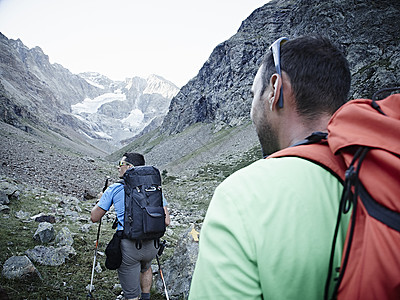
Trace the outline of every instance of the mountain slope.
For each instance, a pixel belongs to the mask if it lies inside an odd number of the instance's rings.
[[[144,128],[150,129],[160,124],[167,113],[171,98],[176,95],[179,90],[174,84],[159,76],[153,75],[146,79],[136,77],[116,82],[98,73],[84,73],[77,75],[73,74],[59,64],[50,64],[48,56],[38,47],[31,49],[27,48],[20,40],[10,40],[0,33],[0,96],[2,100],[0,104],[0,120],[24,130],[30,130],[36,127],[50,129],[57,132],[61,132],[72,139],[82,140],[106,151],[117,149],[122,141],[138,135]]]
[[[340,0],[334,1],[302,0],[273,0],[255,11],[243,22],[236,34],[216,47],[195,78],[182,88],[178,95],[172,100],[169,112],[162,125],[162,131],[168,133],[176,133],[197,122],[222,122],[227,125],[234,126],[248,120],[251,103],[250,87],[259,65],[270,44],[280,36],[293,37],[310,34],[320,34],[330,38],[344,49],[351,66],[352,78],[352,86],[350,98],[361,97],[371,97],[376,90],[393,85],[400,82],[399,64],[400,56],[398,49],[400,48],[400,2],[388,0],[373,1],[371,0],[355,1]]]
[[[73,74],[59,64],[50,64],[49,59],[38,46],[30,50],[19,40],[10,40],[0,33],[0,95],[1,99],[0,106],[0,120],[28,132],[37,129],[49,129],[71,139],[84,142],[86,138],[76,133],[76,129],[89,130],[85,124],[70,114],[70,106],[78,102],[84,97],[94,97],[100,95],[101,89],[94,87],[78,76]]]

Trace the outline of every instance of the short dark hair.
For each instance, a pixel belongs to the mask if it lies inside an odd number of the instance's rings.
[[[301,37],[289,40],[281,45],[281,70],[286,72],[290,79],[296,101],[297,111],[308,120],[312,120],[320,114],[324,112],[332,114],[342,105],[348,100],[348,94],[350,89],[351,77],[348,62],[344,54],[325,37],[315,35]],[[272,53],[273,52],[269,50],[262,63],[263,68],[262,73],[262,94],[268,85],[272,74],[276,73]]]
[[[143,155],[139,153],[124,153],[123,156],[126,157],[125,161],[133,165],[134,166],[141,166],[145,165],[145,160]]]

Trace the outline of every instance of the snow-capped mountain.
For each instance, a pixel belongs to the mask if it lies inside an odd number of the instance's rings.
[[[172,83],[157,75],[152,75],[145,79],[138,77],[128,78],[123,82],[119,81],[115,82],[100,74],[91,72],[78,74],[90,84],[105,91],[103,94],[94,98],[88,98],[82,99],[82,102],[71,105],[71,112],[81,120],[87,123],[87,125],[93,128],[97,138],[106,139],[116,146],[122,146],[124,139],[129,139],[138,134],[146,127],[160,125],[165,115],[167,114],[171,99],[178,93],[179,89]]]
[[[38,47],[30,49],[24,45],[22,41],[9,39],[0,32],[0,121],[29,132],[50,130],[71,140],[78,140],[84,144],[88,143],[93,146],[106,152],[110,152],[122,146],[125,139],[131,139],[145,128],[151,128],[160,124],[168,110],[171,99],[179,90],[174,84],[156,75],[152,75],[145,79],[137,77],[129,78],[124,81],[114,81],[101,74],[93,73],[72,74],[69,70],[58,64],[51,64],[47,55]]]

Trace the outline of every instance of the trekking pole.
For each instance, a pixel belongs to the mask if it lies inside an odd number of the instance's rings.
[[[89,292],[87,298],[88,300],[89,296],[92,300],[94,298],[92,294],[93,282],[95,266],[97,255],[99,241],[101,225],[101,219],[100,217],[99,224],[97,234],[97,236],[95,248],[93,263],[91,276],[91,280],[89,288]],[[108,177],[107,177],[102,191],[104,193],[108,186],[108,183],[110,178]]]
[[[169,300],[169,298],[167,290],[166,285],[162,271],[161,266],[159,260],[159,255],[161,255],[165,247],[165,241],[163,241],[163,242],[160,246],[160,248],[157,255],[156,256],[157,261],[160,274],[160,276],[162,280],[164,288],[165,296],[166,294],[166,299]]]

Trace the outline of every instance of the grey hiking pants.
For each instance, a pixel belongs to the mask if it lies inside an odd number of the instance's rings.
[[[128,299],[133,298],[140,296],[141,291],[140,286],[140,272],[144,272],[148,270],[151,266],[151,262],[155,257],[158,251],[154,246],[154,241],[142,241],[142,247],[139,251],[136,247],[135,241],[127,239],[122,239],[121,242],[122,262],[120,267],[118,269],[118,276],[124,293],[124,297]]]

